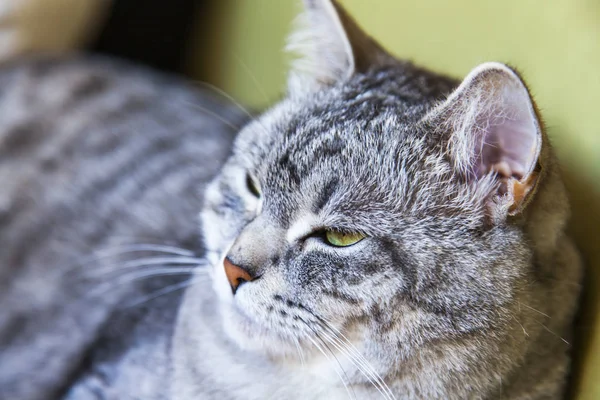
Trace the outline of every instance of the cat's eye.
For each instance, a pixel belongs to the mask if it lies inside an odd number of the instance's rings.
[[[345,233],[331,230],[327,230],[325,233],[325,239],[328,244],[337,247],[347,247],[355,244],[359,242],[365,238],[365,235],[358,233]]]
[[[246,185],[249,192],[253,194],[255,197],[260,198],[261,196],[261,192],[260,187],[255,179],[249,174],[247,174],[246,177]]]

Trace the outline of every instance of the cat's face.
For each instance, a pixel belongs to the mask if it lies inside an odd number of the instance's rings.
[[[518,227],[505,222],[525,201],[530,187],[525,184],[522,197],[515,186],[534,171],[541,140],[537,121],[526,90],[517,75],[503,65],[491,64],[476,69],[457,89],[455,82],[395,60],[376,49],[361,55],[373,59],[370,64],[358,57],[363,48],[354,47],[354,61],[345,61],[351,72],[303,78],[294,78],[289,97],[246,127],[238,137],[232,156],[208,192],[202,218],[207,249],[215,268],[214,287],[220,298],[220,310],[226,332],[240,347],[277,355],[296,354],[296,348],[329,343],[339,330],[380,362],[382,371],[429,343],[450,340],[472,332],[501,331],[511,322],[510,312],[514,299],[528,278],[531,254]]]

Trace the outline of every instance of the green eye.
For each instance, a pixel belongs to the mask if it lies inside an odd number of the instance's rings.
[[[325,232],[325,238],[327,243],[333,246],[340,247],[345,247],[350,246],[359,242],[366,237],[362,234],[358,233],[343,233],[329,230]]]

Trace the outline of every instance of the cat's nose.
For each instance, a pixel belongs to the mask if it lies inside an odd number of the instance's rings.
[[[255,279],[247,270],[240,266],[236,265],[227,257],[225,257],[224,262],[224,267],[226,275],[231,287],[233,294],[235,294],[239,286],[243,283],[251,281]]]

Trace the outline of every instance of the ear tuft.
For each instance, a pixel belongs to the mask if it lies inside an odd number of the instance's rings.
[[[456,170],[461,175],[470,180],[478,180],[491,173],[495,174],[500,182],[500,191],[512,197],[510,209],[512,214],[518,212],[522,209],[537,183],[538,160],[542,144],[542,132],[533,102],[525,85],[517,73],[505,65],[498,63],[485,63],[472,70],[458,88],[438,107],[425,117],[449,134],[448,149]]]
[[[324,86],[328,86],[347,79],[357,72],[362,72],[387,57],[385,52],[379,45],[363,32],[341,6],[335,0],[304,0],[305,10],[297,19],[297,29],[289,36],[287,50],[300,56],[292,63],[292,73],[290,79],[291,89],[308,90],[317,89]]]

